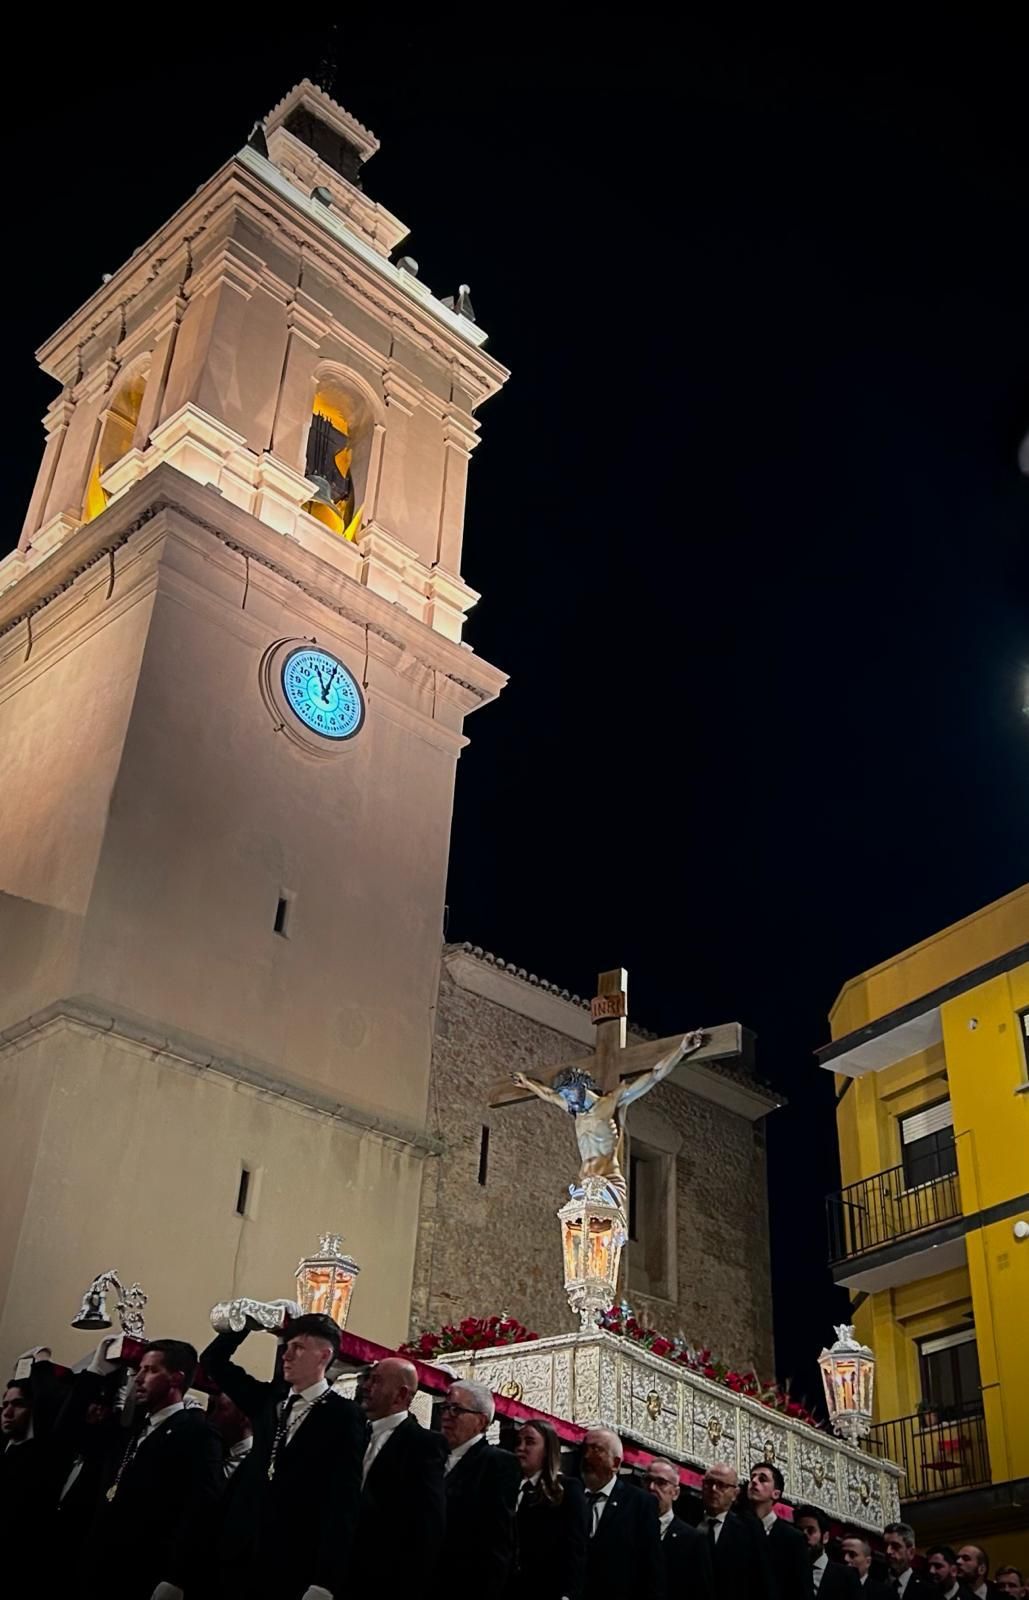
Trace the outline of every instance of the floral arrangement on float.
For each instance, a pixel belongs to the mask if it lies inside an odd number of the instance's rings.
[[[438,1331],[423,1331],[418,1338],[401,1346],[400,1354],[429,1362],[446,1354],[528,1342],[539,1339],[538,1334],[528,1329],[515,1318],[502,1314],[484,1318],[466,1318],[456,1324],[446,1324]]]
[[[600,1315],[599,1326],[604,1330],[642,1345],[655,1355],[679,1364],[709,1380],[723,1385],[735,1394],[755,1400],[788,1417],[821,1429],[822,1423],[807,1407],[792,1398],[788,1390],[771,1381],[762,1381],[754,1371],[740,1372],[731,1368],[708,1349],[691,1347],[682,1335],[672,1339],[640,1323],[630,1307],[624,1302]]]
[[[735,1394],[757,1401],[786,1416],[818,1428],[822,1426],[818,1418],[776,1383],[760,1380],[754,1371],[740,1373],[712,1355],[708,1348],[692,1348],[682,1335],[672,1339],[640,1323],[630,1307],[625,1302],[600,1314],[599,1328],[643,1346],[655,1355],[681,1365],[711,1381],[721,1384]],[[466,1318],[455,1324],[446,1324],[437,1331],[426,1331],[400,1348],[400,1353],[429,1363],[450,1354],[536,1341],[540,1336],[512,1317],[502,1314],[484,1318]]]

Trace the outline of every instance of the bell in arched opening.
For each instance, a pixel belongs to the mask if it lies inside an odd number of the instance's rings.
[[[302,507],[334,532],[351,541],[355,539],[360,525],[361,507],[355,508],[353,465],[354,452],[349,420],[341,410],[320,394],[316,398],[311,426],[308,437],[305,465],[306,476],[316,485],[316,494]]]
[[[85,490],[82,518],[85,523],[91,521],[104,510],[108,502],[108,496],[100,481],[105,472],[132,447],[146,385],[146,370],[140,370],[123,382],[101,415],[100,435]]]

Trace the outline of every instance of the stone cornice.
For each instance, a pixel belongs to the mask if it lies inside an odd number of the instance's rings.
[[[350,577],[292,539],[288,539],[212,490],[163,463],[136,483],[106,509],[102,516],[73,530],[37,565],[2,567],[13,574],[13,581],[0,590],[0,638],[71,586],[82,572],[103,560],[162,512],[178,513],[254,563],[263,566],[329,610],[373,636],[405,651],[465,693],[462,698],[466,713],[495,698],[507,682],[507,675]]]
[[[369,1134],[388,1143],[424,1154],[439,1154],[443,1148],[440,1142],[416,1125],[388,1119],[335,1099],[315,1087],[284,1078],[268,1063],[254,1057],[225,1055],[211,1043],[154,1019],[142,1017],[92,996],[74,996],[61,999],[0,1032],[0,1057],[23,1048],[35,1038],[63,1028],[111,1038],[130,1049],[144,1050],[149,1060],[158,1058],[175,1067],[218,1077],[320,1118],[344,1124],[358,1134]]]
[[[442,305],[434,296],[406,290],[407,274],[379,256],[341,221],[294,188],[271,163],[248,148],[225,164],[197,193],[83,304],[36,352],[43,369],[65,383],[75,371],[78,351],[114,317],[119,319],[150,283],[171,265],[179,266],[183,250],[191,252],[225,209],[240,208],[293,245],[310,261],[372,307],[381,319],[405,330],[439,362],[457,373],[479,402],[498,390],[508,377],[507,370],[478,347],[484,334]]]

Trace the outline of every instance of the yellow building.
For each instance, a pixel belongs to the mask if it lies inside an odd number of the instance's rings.
[[[987,1545],[992,1565],[1004,1560],[1029,1569],[1029,891],[1029,884],[845,984],[830,1014],[832,1042],[819,1052],[820,1065],[836,1074],[842,1190],[828,1199],[830,1246],[834,1279],[850,1291],[858,1333],[877,1355],[876,1416],[870,1447],[887,1453],[906,1469],[902,1505],[921,1542],[971,1540]]]

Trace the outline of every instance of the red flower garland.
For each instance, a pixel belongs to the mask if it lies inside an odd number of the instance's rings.
[[[480,1349],[509,1344],[518,1344],[538,1339],[539,1335],[529,1330],[514,1318],[494,1315],[488,1318],[465,1318],[458,1324],[446,1324],[437,1332],[423,1331],[418,1338],[401,1346],[399,1353],[428,1362],[445,1353]]]

